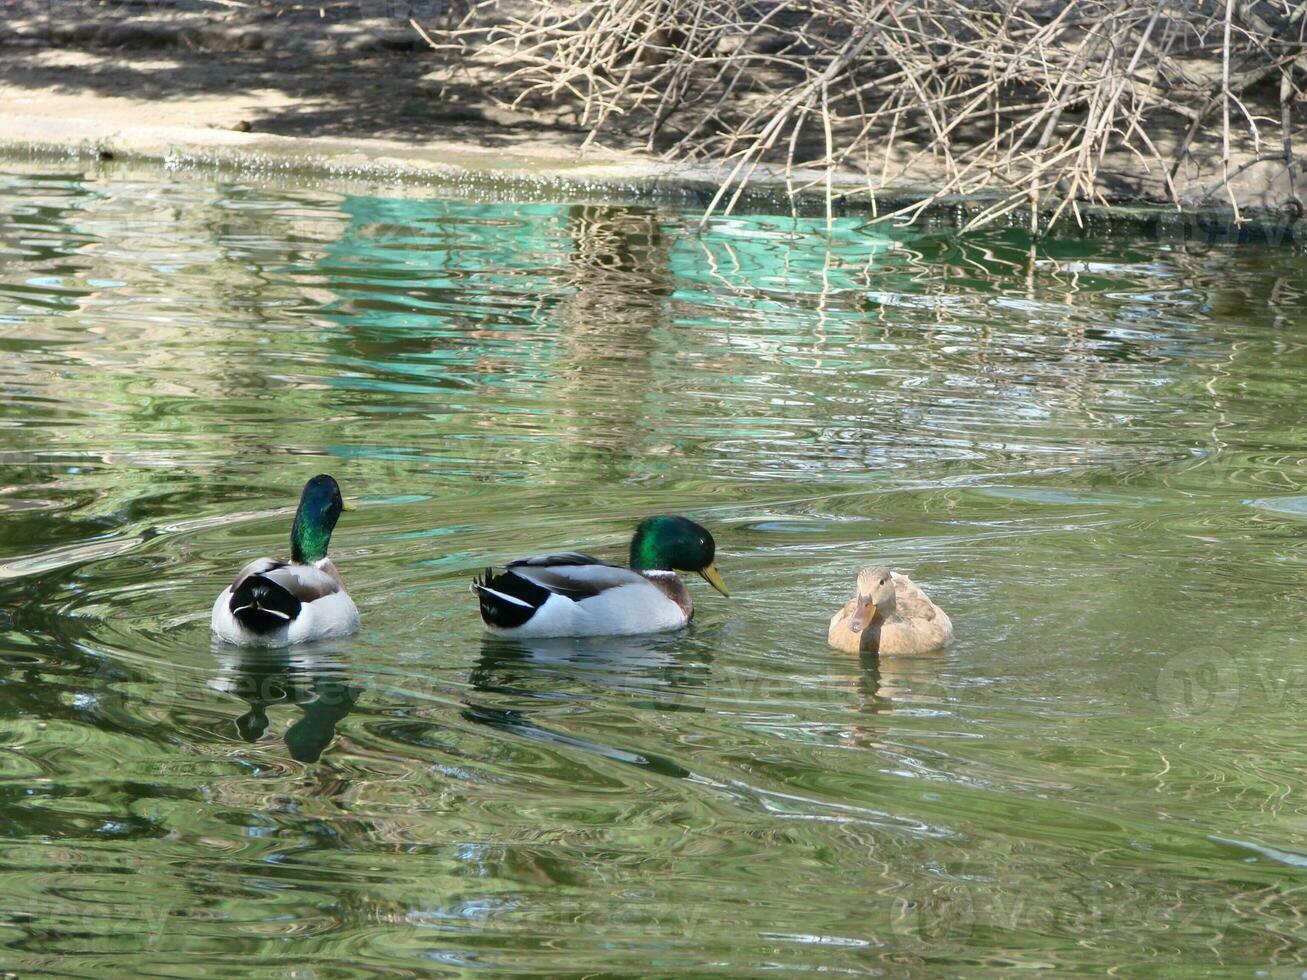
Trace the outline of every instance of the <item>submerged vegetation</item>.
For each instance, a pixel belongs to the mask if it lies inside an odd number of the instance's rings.
[[[544,0],[487,0],[435,23],[414,23],[433,46],[496,69],[502,102],[517,107],[542,101],[571,103],[590,143],[614,138],[672,158],[722,164],[720,187],[708,210],[728,213],[760,171],[783,178],[790,193],[823,192],[829,210],[856,178],[880,215],[914,216],[944,199],[965,195],[987,202],[971,219],[977,225],[1025,208],[1034,227],[1078,214],[1084,204],[1144,200],[1184,207],[1226,207],[1238,223],[1248,210],[1275,210],[1294,221],[1301,212],[1297,186],[1301,161],[1294,137],[1296,103],[1307,89],[1306,6],[1284,0],[1093,0],[1063,4],[1044,0],[646,0],[590,0],[566,5]],[[912,185],[929,187],[895,210],[876,200]]]

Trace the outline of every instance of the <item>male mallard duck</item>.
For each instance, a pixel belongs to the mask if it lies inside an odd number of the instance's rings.
[[[335,478],[325,474],[313,477],[304,488],[291,530],[291,561],[257,558],[242,569],[231,586],[220,594],[212,608],[211,629],[220,639],[244,646],[277,647],[348,635],[359,629],[359,614],[327,552],[332,531],[345,505]]]
[[[860,570],[857,581],[857,595],[831,618],[827,639],[831,646],[852,653],[913,654],[924,653],[947,645],[954,638],[950,618],[909,578],[882,567],[870,567]]]
[[[694,604],[675,570],[697,572],[724,596],[730,596],[714,565],[715,543],[707,529],[680,516],[655,516],[640,522],[631,541],[629,569],[574,552],[533,557],[510,562],[500,574],[487,567],[484,579],[475,579],[471,590],[479,597],[480,613],[488,629],[499,634],[524,637],[627,635],[679,629],[692,619]]]

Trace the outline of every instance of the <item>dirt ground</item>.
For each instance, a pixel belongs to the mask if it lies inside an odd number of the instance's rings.
[[[332,174],[415,177],[484,173],[579,182],[659,182],[697,176],[692,168],[666,166],[640,155],[599,146],[577,156],[584,134],[555,110],[509,112],[496,103],[491,80],[450,66],[409,28],[404,0],[325,0],[314,4],[226,0],[5,0],[0,7],[0,145],[13,150],[69,152],[266,169],[299,168]],[[430,0],[413,0],[414,13],[430,14]]]
[[[5,111],[62,111],[112,115],[125,121],[248,130],[281,136],[391,139],[419,143],[436,138],[477,143],[490,149],[529,141],[573,149],[585,135],[554,115],[498,109],[484,77],[446,77],[444,60],[399,18],[404,12],[394,0],[324,0],[320,3],[241,4],[198,0],[131,2],[118,0],[5,0],[0,18],[0,83]]]

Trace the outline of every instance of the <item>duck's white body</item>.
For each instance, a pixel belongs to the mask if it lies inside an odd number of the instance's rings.
[[[949,617],[908,576],[892,573],[895,606],[886,618],[879,617],[865,629],[855,633],[849,626],[859,601],[856,596],[831,618],[828,633],[828,641],[832,647],[851,653],[910,654],[925,653],[945,646],[953,640],[953,629]]]
[[[571,637],[632,635],[681,629],[690,619],[685,610],[647,578],[624,569],[633,579],[598,595],[578,601],[553,593],[523,627],[504,629],[488,624],[488,631],[498,634],[525,637]]]
[[[499,635],[529,638],[634,635],[684,628],[693,616],[693,608],[688,592],[674,571],[635,571],[575,553],[536,557],[511,563],[502,573],[473,585],[481,603],[482,616],[488,631]]]
[[[288,563],[262,557],[251,562],[241,570],[234,582],[216,598],[211,615],[211,630],[218,638],[227,642],[248,647],[281,647],[346,636],[358,631],[360,621],[357,607],[346,591],[334,564],[327,557],[312,563]],[[232,609],[232,595],[251,577],[257,577],[267,583],[269,588],[281,588],[299,603],[297,612],[271,630],[256,632],[243,624]]]

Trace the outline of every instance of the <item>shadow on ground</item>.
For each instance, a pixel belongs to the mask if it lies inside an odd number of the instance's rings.
[[[412,142],[463,141],[494,149],[526,142],[550,142],[562,148],[579,146],[585,134],[565,113],[539,105],[512,112],[497,104],[492,81],[473,64],[449,64],[448,56],[433,50],[406,24],[410,12],[432,23],[441,14],[443,0],[327,0],[314,4],[256,2],[243,7],[221,5],[208,0],[133,2],[68,2],[64,0],[8,0],[0,10],[0,89],[19,112],[26,92],[78,96],[146,100],[156,107],[160,122],[176,122],[180,112],[190,126],[238,129],[284,136],[378,137]]]

